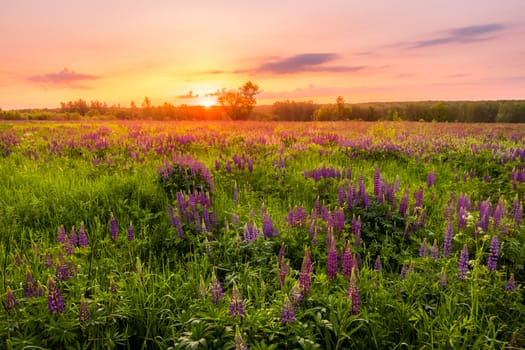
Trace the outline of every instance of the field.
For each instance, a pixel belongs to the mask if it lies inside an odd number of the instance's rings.
[[[1,271],[0,349],[87,349],[95,348],[154,349],[525,349],[525,222],[525,128],[524,124],[388,123],[344,122],[322,123],[126,122],[25,122],[0,124],[0,255]]]

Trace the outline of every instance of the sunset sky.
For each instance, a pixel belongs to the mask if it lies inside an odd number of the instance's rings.
[[[333,102],[339,94],[348,102],[440,100],[525,99],[525,1],[521,0],[426,0],[373,0],[367,1],[341,0],[314,1],[300,0],[261,1],[231,0],[216,1],[124,0],[93,0],[87,1],[55,0],[0,1],[0,109],[58,107],[60,102],[82,98],[127,106],[133,101],[139,106],[147,95],[154,104],[211,104],[215,99],[205,96],[223,88],[235,88],[250,80],[259,85],[258,104],[268,104],[278,100],[312,100],[319,103]]]

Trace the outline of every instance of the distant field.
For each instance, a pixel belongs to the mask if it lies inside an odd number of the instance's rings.
[[[0,339],[5,339],[0,348],[242,349],[244,344],[250,349],[440,349],[525,348],[525,220],[525,125],[394,122],[160,122],[132,121],[92,122],[45,122],[0,122],[0,261],[2,268]]]

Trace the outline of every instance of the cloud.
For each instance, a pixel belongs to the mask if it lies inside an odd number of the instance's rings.
[[[469,26],[448,30],[445,35],[426,40],[417,41],[410,46],[412,48],[422,48],[435,46],[452,43],[467,43],[490,40],[492,38],[487,35],[502,31],[505,27],[503,24],[493,23],[489,24]]]
[[[198,98],[199,96],[199,94],[193,94],[193,91],[190,91],[186,94],[176,96],[177,99],[189,99]]]
[[[254,69],[242,71],[237,71],[237,73],[243,73],[247,72],[256,73],[286,74],[290,74],[306,72],[349,72],[358,71],[364,68],[364,66],[348,66],[326,65],[329,63],[340,58],[340,56],[334,53],[305,53],[275,60],[269,62],[265,62]]]
[[[86,86],[78,83],[82,81],[96,80],[98,77],[93,75],[78,73],[67,68],[64,68],[63,70],[57,73],[51,73],[43,75],[32,76],[27,79],[33,82],[48,84],[59,86],[65,86],[71,88],[90,88]]]

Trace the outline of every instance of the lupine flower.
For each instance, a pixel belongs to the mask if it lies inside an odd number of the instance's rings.
[[[359,180],[359,189],[361,198],[361,202],[364,208],[369,208],[370,204],[367,192],[366,191],[364,183],[364,178],[362,174],[361,173]]]
[[[431,171],[433,172],[429,172],[427,176],[427,186],[428,188],[432,187],[435,184],[436,180],[436,176],[435,172]]]
[[[133,241],[135,237],[134,233],[134,229],[132,224],[131,222],[128,228],[128,235],[127,237],[128,241]]]
[[[60,243],[65,243],[67,240],[67,235],[65,230],[64,225],[60,225],[57,232],[57,242]]]
[[[26,270],[26,277],[24,287],[25,297],[29,298],[35,296],[36,286],[31,272],[28,267]]]
[[[259,233],[257,226],[250,220],[248,222],[245,227],[244,234],[244,241],[247,242],[252,242],[257,240]]]
[[[63,312],[65,308],[63,300],[59,290],[55,282],[52,277],[49,277],[48,282],[48,308],[50,313],[54,314]]]
[[[303,295],[307,295],[310,291],[312,275],[313,274],[312,263],[309,249],[305,248],[302,265],[301,264],[301,269],[299,275],[300,287]]]
[[[439,285],[443,287],[445,287],[447,284],[447,278],[444,268],[440,273],[440,278]]]
[[[263,217],[262,228],[263,232],[263,236],[266,238],[269,238],[273,236],[273,223],[271,217],[267,214],[266,213]]]
[[[400,276],[403,281],[405,279],[408,272],[409,272],[409,268],[404,262],[401,269],[401,271]]]
[[[55,265],[54,264],[53,258],[50,252],[46,249],[45,258],[45,267],[47,268],[49,268]]]
[[[399,213],[401,217],[405,217],[407,212],[408,207],[409,195],[409,190],[410,189],[406,188],[403,196],[400,202]]]
[[[69,241],[73,247],[77,245],[77,240],[78,242],[77,235],[74,225],[71,229],[69,237]]]
[[[210,285],[210,289],[211,299],[214,304],[217,304],[224,296],[221,284],[220,283],[215,274],[216,273],[212,273],[212,276]]]
[[[494,235],[491,241],[489,250],[489,254],[487,262],[487,267],[490,272],[494,272],[496,270],[499,252],[499,241],[497,235]]]
[[[380,272],[382,268],[382,265],[380,255],[378,255],[374,263],[374,269],[376,272]]]
[[[357,284],[357,273],[355,268],[353,268],[350,280],[349,279],[349,284],[347,294],[347,298],[349,298],[351,302],[350,313],[355,315],[359,313],[359,296]]]
[[[85,299],[83,295],[81,298],[79,310],[79,321],[82,323],[90,319],[90,314],[86,300]]]
[[[234,350],[248,350],[247,344],[246,343],[243,338],[238,326],[237,324],[234,338]]]
[[[66,242],[65,247],[66,256],[67,255],[69,256],[74,254],[74,245],[71,239],[70,239]]]
[[[469,254],[468,247],[465,243],[464,245],[460,255],[458,265],[458,278],[461,280],[465,280],[467,276],[467,273],[469,269],[468,265],[469,261]]]
[[[498,228],[502,217],[505,210],[504,206],[504,202],[502,198],[503,197],[500,197],[497,204],[493,214],[493,228],[496,232]]]
[[[116,219],[112,213],[111,215],[109,226],[110,226],[110,232],[111,238],[113,241],[116,240],[118,232],[118,225]]]
[[[378,201],[378,202],[382,202],[380,201],[381,187],[381,182],[380,169],[378,165],[376,165],[374,175],[374,195]]]
[[[87,235],[85,231],[84,225],[81,222],[78,232],[78,244],[80,248],[85,247],[89,245],[88,239]]]
[[[237,286],[234,283],[234,286],[232,290],[232,293],[229,308],[229,315],[234,316],[244,317],[244,306],[242,297],[240,292]]]
[[[514,273],[511,273],[509,278],[505,286],[505,290],[507,291],[511,291],[511,292],[515,291],[515,286],[516,288],[515,282]]]
[[[446,229],[442,255],[445,258],[450,256],[452,252],[452,248],[453,230],[453,225],[452,220],[448,220],[447,226]]]
[[[424,238],[420,246],[419,252],[419,256],[425,258],[427,255],[427,243],[426,238]]]
[[[6,294],[6,298],[5,309],[8,311],[14,308],[18,305],[18,302],[12,290],[8,287],[7,290]]]
[[[422,186],[420,186],[418,192],[417,192],[414,194],[415,204],[416,207],[422,207],[423,205],[423,195],[424,191]]]
[[[283,325],[287,323],[291,323],[295,321],[295,317],[294,308],[288,296],[285,296],[282,306],[281,313],[281,322]]]
[[[285,280],[289,273],[289,269],[287,264],[285,260],[284,261],[284,257],[279,264],[279,277],[280,287],[282,288],[284,284]]]
[[[333,231],[330,238],[329,246],[328,244],[327,263],[327,276],[329,280],[333,280],[336,276],[338,271],[338,256],[336,246],[336,241],[334,237],[333,236]]]
[[[290,300],[294,306],[297,311],[299,308],[299,304],[302,298],[301,289],[298,283],[296,282],[295,282],[290,292]]]
[[[434,240],[434,242],[431,249],[430,255],[432,260],[437,260],[439,257],[439,249],[437,244],[437,240]]]
[[[343,277],[350,277],[351,275],[352,269],[354,264],[353,263],[352,250],[350,241],[347,240],[345,248],[342,255],[342,271]]]

